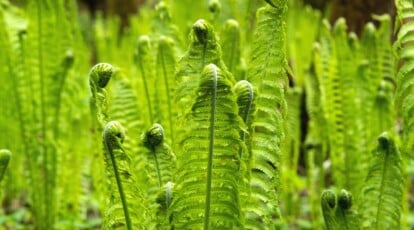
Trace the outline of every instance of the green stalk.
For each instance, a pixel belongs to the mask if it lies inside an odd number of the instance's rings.
[[[210,134],[209,135],[209,151],[207,171],[206,199],[206,203],[204,219],[204,230],[208,230],[209,229],[210,219],[210,210],[211,188],[212,177],[213,157],[214,146],[215,122],[216,105],[217,93],[217,67],[214,66],[213,73],[213,93],[211,102],[210,125],[209,130]]]
[[[141,73],[143,81],[145,93],[147,100],[148,112],[150,116],[150,124],[154,123],[153,118],[152,106],[151,101],[150,95],[147,82],[147,77],[143,64],[143,60],[142,60],[144,55],[150,55],[150,54],[146,52],[150,52],[149,49],[149,44],[150,42],[148,37],[146,36],[142,36],[139,38],[138,45],[138,58],[139,66]]]

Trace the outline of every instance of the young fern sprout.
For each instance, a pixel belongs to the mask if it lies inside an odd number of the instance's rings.
[[[325,225],[328,230],[332,230],[336,229],[337,225],[336,219],[334,217],[334,211],[336,208],[337,202],[337,198],[335,193],[331,190],[327,190],[322,193],[321,198],[321,202],[322,212],[325,223]]]
[[[1,182],[3,178],[6,171],[8,165],[11,158],[11,152],[9,150],[5,149],[0,149],[0,182]]]
[[[153,156],[155,164],[157,176],[158,178],[158,184],[161,188],[162,182],[160,169],[159,162],[157,154],[155,150],[158,146],[163,144],[164,138],[164,131],[161,125],[159,124],[154,124],[151,128],[144,133],[142,137],[142,142],[144,146],[150,150]]]
[[[111,121],[105,126],[104,131],[103,140],[106,151],[110,158],[110,163],[111,163],[117,186],[119,192],[120,200],[121,200],[126,223],[126,227],[128,230],[132,230],[132,224],[130,214],[128,208],[126,197],[123,186],[120,173],[118,166],[117,160],[119,160],[126,157],[121,144],[124,140],[125,136],[125,131],[119,122],[115,121]]]
[[[102,129],[108,121],[107,107],[106,90],[104,89],[113,75],[115,71],[113,66],[107,63],[99,63],[91,68],[89,75],[89,82],[92,95],[91,100],[91,110],[95,112],[99,123]]]
[[[249,82],[245,80],[241,80],[235,84],[234,89],[235,93],[237,97],[237,102],[239,109],[239,115],[242,119],[246,126],[250,127],[251,120],[250,122],[249,118],[251,115],[253,105],[254,95],[253,87]],[[240,136],[242,141],[245,142],[246,140],[246,131],[242,130]],[[240,159],[243,159],[243,149],[241,148],[240,147],[239,154]]]

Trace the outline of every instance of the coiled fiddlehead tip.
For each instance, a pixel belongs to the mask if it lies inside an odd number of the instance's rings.
[[[334,29],[333,30],[334,34],[337,34],[346,33],[347,27],[345,18],[341,17],[337,19],[334,25]]]
[[[209,33],[211,33],[211,29],[208,23],[203,19],[198,19],[194,24],[192,28],[193,32],[193,33],[197,39],[198,42],[202,44],[206,44],[209,36]]]
[[[245,80],[239,80],[234,86],[234,90],[237,96],[237,98],[241,98],[239,99],[245,98],[249,100],[250,101],[252,101],[254,96],[253,87],[251,83]]]
[[[216,13],[220,12],[221,8],[221,4],[219,0],[210,0],[209,3],[208,7],[210,12],[215,13]]]
[[[378,147],[382,150],[387,150],[390,146],[392,141],[389,133],[387,132],[385,132],[381,134],[378,138],[378,142],[379,146]]]
[[[323,207],[329,207],[330,209],[334,209],[336,206],[336,199],[337,199],[336,195],[333,191],[329,190],[327,190],[323,192],[321,198],[321,202]]]
[[[159,124],[156,123],[144,133],[142,137],[142,142],[144,146],[153,151],[156,147],[163,143],[164,139],[164,131],[163,127]]]
[[[149,36],[147,35],[142,35],[138,38],[137,43],[137,53],[138,55],[143,54],[148,54],[150,52],[151,46],[151,41]]]
[[[235,31],[239,29],[239,24],[236,20],[232,19],[228,19],[225,23],[224,27],[226,31],[227,30],[231,30]]]
[[[160,36],[159,41],[159,45],[164,47],[169,46],[173,46],[174,44],[174,40],[169,37],[165,36]]]
[[[6,170],[9,162],[11,158],[11,152],[9,150],[5,149],[0,149],[0,181],[2,180]]]
[[[73,65],[74,61],[74,56],[73,51],[72,49],[68,49],[65,54],[64,64],[65,68],[69,68]]]
[[[350,209],[352,205],[352,195],[347,191],[343,189],[340,193],[338,199],[338,205],[341,209],[346,210]]]
[[[123,126],[117,121],[111,121],[107,123],[104,129],[104,138],[105,142],[111,142],[116,141],[120,143],[121,143],[124,141],[125,137],[125,130]]]
[[[99,63],[97,64],[91,68],[90,73],[90,81],[95,82],[93,83],[97,85],[101,88],[104,88],[108,83],[114,72],[114,68],[111,64],[105,63]]]
[[[173,189],[175,184],[174,183],[169,181],[162,187],[160,192],[157,196],[156,201],[160,206],[160,207],[163,211],[167,211],[167,210],[169,207],[173,198]]]

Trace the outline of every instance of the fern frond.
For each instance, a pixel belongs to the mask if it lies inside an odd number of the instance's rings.
[[[329,230],[333,230],[338,228],[338,224],[336,219],[335,216],[335,210],[337,206],[337,199],[336,195],[333,191],[329,190],[327,190],[322,193],[321,200],[321,202],[322,212],[325,223],[326,228]]]
[[[332,190],[327,190],[322,193],[321,200],[322,210],[325,222],[325,225],[328,230],[356,230],[360,229],[359,217],[355,210],[351,210],[352,204],[352,195],[345,190],[341,190],[341,191],[338,197]]]
[[[175,76],[177,88],[175,93],[175,97],[180,115],[184,114],[187,108],[191,106],[192,98],[197,87],[197,83],[200,78],[200,74],[205,66],[210,63],[214,64],[223,71],[226,72],[227,70],[221,58],[221,49],[214,31],[211,25],[204,20],[200,19],[194,23],[190,36],[190,45],[187,51],[182,58],[178,61]]]
[[[135,179],[129,168],[130,159],[125,152],[122,143],[125,138],[125,130],[118,121],[109,121],[105,127],[103,137],[103,142],[105,149],[105,155],[106,172],[108,176],[111,195],[104,219],[103,228],[108,229],[125,228],[129,230],[134,229],[144,229],[149,222],[144,222],[152,220],[150,215],[149,217],[149,207],[145,204],[145,200],[136,186]],[[135,211],[140,209],[140,213]],[[143,218],[149,218],[147,220]]]
[[[164,131],[163,127],[159,124],[152,124],[154,125],[150,128],[142,135],[141,140],[142,144],[151,152],[147,155],[153,155],[151,156],[147,156],[148,160],[150,166],[148,170],[148,174],[157,179],[158,187],[165,185],[168,181],[173,181],[173,175],[175,172],[175,167],[176,161],[175,156],[172,152],[168,145],[165,144],[164,135]]]
[[[166,1],[160,1],[155,7],[155,13],[154,17],[152,21],[152,30],[154,34],[154,39],[158,39],[156,41],[162,37],[163,36],[169,37],[174,40],[174,41],[178,46],[181,50],[183,43],[182,39],[183,40],[180,36],[178,29],[172,22],[172,19],[169,7],[165,2]]]
[[[11,152],[9,150],[5,149],[0,149],[0,182],[1,182],[6,171],[8,165],[11,158]]]
[[[244,79],[243,73],[241,69],[241,58],[240,35],[240,30],[239,25],[237,21],[233,19],[226,20],[226,22],[220,36],[222,51],[222,57],[224,62],[228,68],[228,71],[232,73],[235,76],[236,80],[240,80]]]
[[[413,35],[414,27],[414,23],[411,19],[413,16],[414,9],[413,2],[408,0],[396,1],[397,10],[397,14],[402,23],[397,35],[397,39],[394,45],[396,47],[399,59],[402,64],[399,69],[397,75],[397,79],[396,102],[397,108],[402,116],[403,124],[403,151],[412,157],[414,148],[414,122],[413,118],[414,104],[413,90],[414,78],[414,61],[413,56],[414,48],[413,43],[414,39]]]
[[[163,115],[160,115],[161,121],[168,121],[167,125],[165,125],[167,122],[163,124],[169,132],[169,136],[171,140],[171,145],[174,146],[175,142],[175,131],[174,126],[173,119],[176,115],[176,109],[173,105],[173,91],[175,88],[174,74],[175,72],[175,64],[176,62],[174,49],[175,45],[174,41],[167,37],[162,36],[159,40],[158,45],[156,65],[157,75],[156,85],[159,86],[164,85],[164,92],[159,92],[161,98],[159,102],[161,105],[166,105],[167,108],[163,107],[162,111]]]
[[[204,69],[202,73],[191,110],[186,116],[185,125],[188,131],[183,135],[181,154],[177,156],[178,168],[176,180],[175,193],[172,203],[172,213],[173,225],[175,229],[236,229],[241,227],[241,220],[238,189],[240,160],[238,156],[238,150],[241,143],[239,135],[241,120],[238,116],[236,97],[231,88],[233,82],[226,73],[213,64],[209,64]]]
[[[152,47],[150,37],[143,35],[138,38],[136,54],[136,64],[140,74],[140,78],[142,82],[143,90],[145,94],[147,109],[148,118],[147,119],[147,123],[152,124],[157,119],[155,115],[159,112],[156,107],[155,102],[154,94],[150,94],[155,91],[155,71],[154,73],[155,67],[155,61],[152,54]],[[143,91],[136,84],[136,88],[138,92]]]
[[[106,63],[99,63],[92,67],[89,74],[89,83],[91,91],[90,105],[92,113],[95,113],[101,129],[105,126],[108,121],[107,95],[105,88],[112,76],[114,72],[114,68],[110,64]]]
[[[388,133],[384,133],[378,138],[378,142],[365,182],[366,186],[364,187],[362,196],[360,201],[363,218],[363,227],[367,229],[400,229],[400,220],[403,191],[404,189],[403,164],[401,156],[393,137]]]
[[[258,226],[263,225],[269,228],[274,228],[276,220],[280,220],[281,217],[279,209],[280,177],[280,166],[281,160],[280,145],[283,138],[283,120],[286,113],[285,88],[287,85],[287,77],[285,72],[285,68],[287,64],[285,47],[286,37],[285,21],[287,10],[287,1],[281,1],[281,4],[276,8],[269,6],[259,9],[257,14],[258,22],[252,49],[250,65],[248,71],[248,79],[257,91],[255,120],[253,121],[252,148],[253,161],[251,186],[252,188],[252,199],[255,203],[256,210],[261,210],[256,215],[252,221],[258,224],[251,224]]]

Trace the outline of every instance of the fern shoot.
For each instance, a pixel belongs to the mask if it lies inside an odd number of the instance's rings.
[[[8,165],[11,158],[11,152],[9,150],[5,149],[0,149],[0,182],[1,182],[3,178],[6,171]]]
[[[177,64],[175,78],[177,87],[175,92],[176,106],[178,106],[178,115],[180,116],[184,114],[187,108],[191,106],[192,98],[197,87],[197,83],[200,78],[200,74],[205,66],[210,63],[214,64],[223,71],[228,72],[221,58],[221,48],[218,42],[218,39],[211,25],[203,19],[195,21],[190,34],[190,45],[187,51]]]
[[[104,89],[113,75],[114,71],[114,67],[107,63],[100,63],[92,67],[89,74],[89,82],[92,95],[90,101],[91,109],[93,113],[96,113],[97,119],[102,130],[108,121],[107,100],[107,94],[105,89]]]
[[[177,156],[178,167],[174,198],[172,202],[172,216],[174,229],[236,229],[241,227],[241,220],[238,188],[240,160],[238,156],[238,150],[241,143],[239,135],[241,120],[238,115],[236,97],[231,88],[232,82],[226,73],[213,64],[209,64],[204,69],[202,73],[191,110],[185,117],[187,130],[181,141],[181,154]]]
[[[403,164],[401,156],[394,139],[390,134],[385,132],[378,139],[377,147],[376,147],[365,182],[365,186],[360,200],[363,219],[362,226],[365,229],[400,229],[400,221],[402,200],[404,189]]]
[[[105,156],[106,172],[108,176],[111,195],[104,219],[104,229],[111,229],[125,226],[128,230],[146,227],[147,221],[151,220],[152,216],[146,216],[150,207],[146,206],[146,201],[136,186],[135,182],[135,178],[129,168],[129,157],[125,152],[122,143],[125,138],[125,130],[118,121],[109,121],[105,127],[103,134],[103,142],[105,149]],[[121,216],[119,209],[121,204],[123,216]],[[134,210],[140,210],[139,214]],[[149,219],[142,219],[145,217]]]
[[[175,166],[176,162],[175,157],[168,145],[165,144],[164,136],[165,136],[163,127],[159,124],[156,123],[150,128],[142,135],[141,140],[142,144],[151,152],[148,154],[152,156],[147,156],[150,167],[149,168],[149,175],[152,176],[153,172],[156,171],[156,176],[153,176],[157,178],[158,186],[160,188],[167,183],[172,180],[172,176],[175,171]]]

